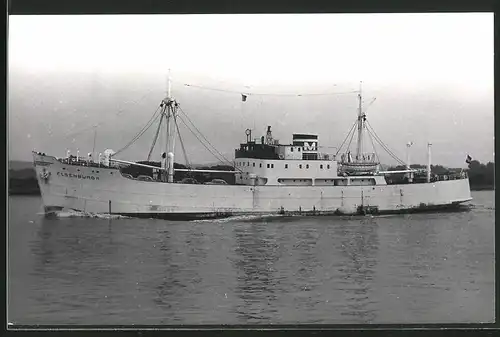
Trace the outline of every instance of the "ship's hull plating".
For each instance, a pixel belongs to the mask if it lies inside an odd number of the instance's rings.
[[[36,172],[40,187],[44,206],[47,213],[63,209],[69,209],[91,213],[105,213],[144,217],[171,218],[206,218],[221,217],[240,214],[339,214],[346,215],[371,213],[376,214],[415,212],[454,209],[471,199],[469,183],[468,179],[453,180],[422,184],[385,185],[367,186],[258,186],[226,185],[198,185],[141,181],[123,177],[117,169],[69,165],[60,162],[53,157],[34,154]]]

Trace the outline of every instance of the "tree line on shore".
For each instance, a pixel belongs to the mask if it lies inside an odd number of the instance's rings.
[[[495,164],[491,162],[484,164],[476,160],[472,160],[465,171],[467,172],[469,178],[469,182],[472,190],[479,190],[494,189]],[[465,169],[459,168],[450,168],[440,165],[431,165],[431,174],[436,175],[453,175],[458,174]],[[420,164],[414,164],[409,166],[413,169],[426,169],[428,166]],[[397,170],[403,170],[407,167],[403,165],[399,165],[397,166],[389,167],[388,171]]]

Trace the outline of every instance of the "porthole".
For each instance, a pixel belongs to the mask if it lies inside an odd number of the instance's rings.
[[[327,169],[330,169],[330,165],[327,165]]]
[[[299,168],[302,169],[302,164],[299,164]]]
[[[323,165],[321,163],[320,168],[321,169],[323,169]]]
[[[254,168],[256,166],[254,162],[253,165]]]
[[[274,168],[274,164],[271,164],[271,168]]]
[[[309,169],[309,164],[306,164],[306,169]]]
[[[287,169],[288,168],[288,164],[285,164],[285,169]]]

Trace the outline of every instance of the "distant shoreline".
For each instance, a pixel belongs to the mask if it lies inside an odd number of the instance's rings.
[[[470,190],[473,191],[494,191],[495,189],[495,187],[493,186],[476,186],[472,187],[471,185]]]

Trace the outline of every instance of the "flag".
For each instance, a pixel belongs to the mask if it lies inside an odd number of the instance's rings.
[[[470,164],[472,160],[472,157],[469,155],[467,155],[466,162],[468,164]]]
[[[242,98],[242,102],[246,102],[247,96],[248,95],[242,94],[241,93]]]

